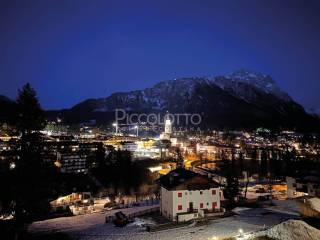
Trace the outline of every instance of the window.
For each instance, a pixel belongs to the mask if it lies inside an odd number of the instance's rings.
[[[212,209],[215,209],[217,207],[217,203],[216,202],[212,202]]]
[[[182,197],[182,193],[180,191],[178,194],[179,199],[180,198]]]
[[[182,205],[178,205],[178,211],[181,211],[182,209]]]
[[[216,190],[212,190],[212,195],[216,195]]]
[[[203,203],[200,203],[200,209],[204,208],[203,207]]]
[[[200,191],[200,195],[204,194],[202,193],[204,192]]]

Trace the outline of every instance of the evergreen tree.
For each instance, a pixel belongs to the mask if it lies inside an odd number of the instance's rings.
[[[237,171],[237,169],[234,158],[232,161],[228,161],[224,162],[227,164],[223,167],[225,168],[226,186],[224,190],[224,197],[230,201],[230,205],[233,206],[240,193],[239,185],[239,181]]]
[[[41,160],[41,153],[42,139],[39,132],[46,124],[43,111],[42,110],[36,94],[35,90],[31,88],[30,84],[26,84],[20,91],[17,99],[18,111],[16,121],[17,130],[20,132],[19,149],[17,153],[19,157],[12,175],[14,175],[12,185],[14,189],[14,195],[13,200],[15,204],[15,218],[18,223],[23,224],[41,216],[49,210],[49,199],[52,195],[52,179],[54,178],[55,170],[53,163],[46,163]]]
[[[262,149],[261,153],[260,170],[260,177],[261,179],[267,177],[268,173],[268,153],[266,149]]]
[[[43,129],[46,124],[43,111],[38,100],[36,92],[28,82],[27,84],[23,86],[21,90],[19,90],[19,94],[16,102],[17,102],[18,109],[16,125],[18,131],[21,133],[22,137],[26,136],[30,136],[32,132],[37,132]]]

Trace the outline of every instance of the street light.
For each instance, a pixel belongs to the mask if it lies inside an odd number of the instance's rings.
[[[118,124],[116,123],[111,124],[115,127],[116,131],[116,133],[114,134],[118,135]]]
[[[207,239],[210,240],[218,240],[218,238],[214,236],[210,238]]]
[[[13,162],[11,162],[9,167],[11,170],[15,168],[16,166],[17,165]]]
[[[243,237],[243,233],[244,233],[242,228],[240,228],[239,231],[240,237]]]
[[[139,129],[138,125],[137,124],[134,128],[136,129],[136,135],[138,138]]]

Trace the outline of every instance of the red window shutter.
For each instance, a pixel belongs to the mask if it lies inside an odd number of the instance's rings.
[[[214,210],[217,206],[217,203],[216,202],[212,202],[212,207]]]
[[[212,190],[212,195],[216,195],[216,190]]]
[[[182,209],[182,205],[178,205],[178,210],[181,211]]]
[[[182,197],[182,193],[179,192],[178,195],[179,199],[180,198]]]
[[[200,203],[200,208],[203,208],[203,203]]]

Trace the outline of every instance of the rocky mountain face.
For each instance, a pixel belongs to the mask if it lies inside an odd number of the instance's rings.
[[[162,81],[147,89],[128,92],[115,93],[106,98],[94,99],[89,99],[76,105],[70,109],[59,111],[52,111],[47,114],[51,117],[60,116],[70,123],[75,123],[82,122],[94,119],[99,123],[108,123],[114,120],[116,109],[124,109],[128,112],[141,113],[163,113],[167,111],[171,113],[197,113],[202,115],[202,125],[207,127],[232,128],[253,128],[262,126],[274,128],[282,128],[299,129],[312,128],[318,125],[318,119],[306,113],[303,107],[297,103],[286,93],[279,89],[271,77],[263,74],[241,70],[225,76],[180,78],[173,80]]]
[[[308,113],[316,117],[320,118],[320,108],[310,108],[306,110]]]

